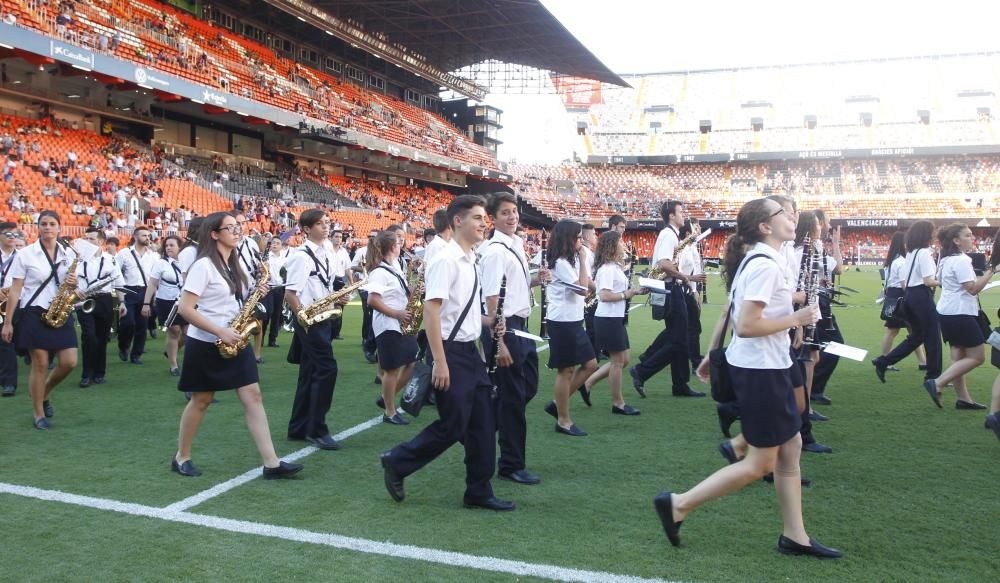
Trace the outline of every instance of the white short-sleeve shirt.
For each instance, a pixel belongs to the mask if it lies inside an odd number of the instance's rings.
[[[516,236],[510,237],[497,230],[492,238],[481,246],[481,264],[483,297],[498,296],[503,276],[507,277],[504,305],[505,316],[518,316],[526,318],[530,315],[530,276],[527,262],[523,250],[523,242]]]
[[[907,259],[902,255],[898,255],[890,264],[886,281],[886,287],[897,288],[902,288],[905,275],[903,269]]]
[[[570,322],[582,321],[584,317],[584,308],[585,298],[567,287],[555,282],[563,282],[576,284],[579,279],[580,267],[578,258],[575,266],[564,258],[560,258],[555,263],[552,273],[553,281],[547,285],[546,294],[548,305],[546,309],[546,319],[551,321]]]
[[[662,259],[672,260],[675,250],[679,243],[678,233],[669,225],[661,230],[657,238],[654,248],[653,256],[651,262],[653,267]],[[666,278],[665,282],[672,282],[674,278]]]
[[[743,368],[766,369],[788,369],[792,364],[789,352],[791,338],[785,329],[763,337],[745,338],[735,334],[735,326],[742,314],[742,306],[745,301],[760,302],[766,304],[761,316],[766,319],[776,319],[790,315],[793,311],[791,294],[792,290],[786,273],[788,266],[782,255],[764,243],[757,243],[747,254],[747,258],[760,254],[767,255],[744,264],[734,283],[732,295],[733,307],[732,323],[734,330],[733,338],[726,351],[727,360],[731,365]]]
[[[378,267],[369,272],[365,288],[370,294],[377,293],[388,308],[400,310],[406,308],[409,298],[401,282],[405,281],[405,277],[396,264],[390,264],[383,261]],[[387,331],[401,332],[400,322],[396,319],[388,316],[377,310],[373,310],[372,328],[376,337]]]
[[[447,246],[448,242],[437,234],[432,241],[426,247],[423,258],[425,263],[425,269],[434,256]]]
[[[924,277],[933,277],[936,272],[936,266],[930,249],[925,247],[916,250],[907,254],[903,270],[904,273],[909,274],[909,278],[907,281],[907,287],[911,287],[924,285]],[[916,266],[912,265],[916,257]],[[903,275],[904,280],[907,275]]]
[[[600,317],[624,317],[626,300],[606,301],[600,299],[600,290],[608,290],[617,294],[627,290],[629,282],[621,266],[615,263],[606,263],[597,269],[595,281],[599,302],[594,315]]]
[[[286,289],[296,292],[299,301],[303,306],[307,306],[315,301],[327,296],[332,292],[333,276],[330,260],[323,245],[319,245],[307,240],[299,250],[292,252],[286,264]]]
[[[97,293],[111,293],[113,289],[125,286],[124,279],[116,258],[105,251],[100,254],[85,261],[81,260],[77,270],[78,280],[78,289],[82,291],[86,290],[102,279],[114,277],[109,285],[105,286]]]
[[[22,279],[24,283],[19,298],[19,306],[23,308],[27,307],[27,303],[44,282],[45,284],[31,305],[47,309],[58,290],[60,284],[65,280],[73,255],[58,244],[54,263],[56,268],[56,278],[49,279],[52,269],[46,254],[39,241],[32,244],[25,247],[14,255],[14,260],[7,274],[8,280]]]
[[[197,245],[190,245],[183,248],[178,255],[178,265],[183,273],[187,273],[197,258],[198,249]]]
[[[225,279],[212,263],[210,258],[202,257],[194,262],[187,274],[184,283],[183,290],[198,296],[196,307],[197,311],[215,325],[221,327],[227,327],[240,309],[240,305]],[[188,328],[187,335],[195,339],[207,342],[215,342],[219,337],[192,324]],[[245,290],[240,290],[240,297],[244,294]]]
[[[972,264],[972,259],[967,255],[962,253],[942,258],[940,262],[940,280],[942,291],[941,296],[937,303],[937,312],[942,315],[969,315],[974,316],[978,314],[979,306],[976,296],[969,293],[962,284],[976,280],[976,276]]]
[[[475,252],[465,253],[457,242],[452,239],[427,267],[425,275],[425,300],[442,299],[441,315],[440,319],[442,339],[447,340],[465,307],[474,294],[473,304],[454,339],[459,342],[475,341],[481,333],[482,322],[477,304],[480,298]]]
[[[154,265],[159,258],[159,254],[147,247],[143,253],[139,253],[133,245],[118,252],[116,258],[124,277],[126,286],[139,287],[145,287],[147,283]]]
[[[163,300],[175,300],[179,297],[181,288],[183,284],[182,272],[176,259],[165,259],[161,258],[154,266],[149,279],[158,279],[158,284],[155,298]]]

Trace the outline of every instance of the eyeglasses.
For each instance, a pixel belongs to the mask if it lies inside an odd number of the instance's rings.
[[[238,224],[228,225],[219,227],[215,232],[224,231],[229,231],[233,235],[237,235],[242,233],[242,226]]]
[[[3,233],[3,235],[9,239],[23,239],[24,237],[23,235],[17,232],[13,231],[10,232]]]
[[[784,208],[779,208],[778,210],[768,216],[768,220],[769,220],[783,213],[784,212]]]

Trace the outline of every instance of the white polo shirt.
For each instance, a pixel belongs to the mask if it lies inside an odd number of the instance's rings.
[[[183,290],[197,296],[196,307],[197,311],[211,322],[220,327],[227,327],[240,309],[240,305],[223,276],[216,268],[208,257],[204,257],[195,261],[185,277]],[[207,342],[215,342],[219,337],[192,324],[188,328],[187,336],[199,340]],[[245,295],[245,290],[240,290],[240,296]]]
[[[459,342],[468,342],[476,340],[480,335],[482,324],[478,303],[480,299],[478,280],[478,270],[474,252],[466,253],[456,241],[452,239],[441,251],[432,263],[428,265],[425,275],[425,300],[442,299],[441,315],[440,319],[442,340],[448,339],[461,314],[471,298],[473,304],[454,339]]]
[[[286,266],[287,260],[292,250],[286,248],[277,254],[272,253],[268,258],[268,262],[270,270],[270,279],[269,283],[272,288],[284,286],[285,284],[284,280],[281,276],[281,269]]]
[[[747,258],[759,254],[767,255],[747,263],[745,258],[734,284],[731,294],[733,309],[731,325],[734,330],[733,338],[726,351],[727,360],[731,365],[743,368],[764,369],[787,369],[793,364],[789,355],[790,337],[785,329],[763,337],[745,338],[735,334],[736,325],[742,314],[742,306],[745,301],[765,303],[762,317],[766,319],[777,319],[790,315],[793,311],[791,295],[792,291],[787,274],[788,266],[782,255],[764,243],[758,243],[746,253]]]
[[[979,304],[976,297],[968,292],[962,284],[976,280],[976,276],[972,264],[972,259],[963,253],[942,258],[940,262],[940,274],[939,279],[943,293],[937,303],[937,312],[942,315],[964,315],[977,316],[979,309]]]
[[[157,299],[174,301],[179,297],[181,289],[183,285],[183,276],[179,266],[177,260],[169,258],[165,259],[161,258],[154,266],[149,278],[159,280],[155,297]]]
[[[524,318],[530,317],[530,275],[523,247],[523,241],[517,236],[510,237],[496,230],[492,238],[480,246],[481,256],[482,285],[484,298],[499,295],[502,277],[507,276],[504,306],[505,316],[518,316]]]
[[[555,282],[559,281],[574,284],[578,282],[581,267],[586,274],[586,267],[580,265],[578,259],[576,266],[563,258],[556,260],[552,275],[553,281],[547,285],[546,291],[548,304],[546,311],[546,319],[551,321],[568,322],[575,322],[584,320],[584,308],[585,298],[567,287]]]
[[[155,264],[159,259],[159,254],[153,251],[148,245],[143,253],[136,251],[134,246],[130,246],[118,252],[116,258],[122,272],[126,286],[139,287],[145,287]]]
[[[307,240],[300,249],[291,254],[286,264],[286,290],[295,291],[302,306],[306,306],[330,294],[332,289],[333,277],[330,259],[324,246]]]
[[[45,285],[31,305],[47,309],[57,292],[60,285],[66,278],[70,264],[74,256],[71,252],[66,251],[62,245],[58,243],[55,260],[56,277],[49,279],[52,269],[46,254],[39,241],[25,247],[19,252],[14,255],[14,259],[7,276],[9,280],[20,279],[24,281],[23,287],[19,299],[19,307],[24,308],[28,307],[27,303],[44,282]]]
[[[608,290],[617,294],[624,292],[628,289],[629,281],[620,265],[613,263],[606,263],[597,269],[595,280],[599,302],[595,312],[595,317],[624,317],[626,300],[606,301],[600,299],[600,290]]]
[[[688,245],[681,253],[678,259],[678,270],[685,275],[698,275],[704,273],[701,261],[701,257],[700,253],[695,245]],[[697,282],[687,282],[692,291],[697,291]]]
[[[401,310],[405,308],[408,302],[409,298],[400,281],[405,281],[405,276],[396,264],[383,261],[380,265],[368,273],[368,281],[365,287],[369,294],[378,294],[387,307],[397,310]],[[372,328],[376,337],[387,331],[401,332],[400,322],[396,319],[388,316],[377,310],[373,310]]]

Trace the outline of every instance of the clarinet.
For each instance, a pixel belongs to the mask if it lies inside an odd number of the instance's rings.
[[[540,294],[541,312],[541,319],[539,331],[539,336],[546,340],[548,339],[546,319],[547,309],[547,284],[542,283]],[[547,236],[546,231],[542,230],[541,235],[540,269],[545,269],[546,261]]]
[[[817,291],[818,275],[818,267],[815,260],[815,250],[810,237],[806,236],[803,241],[803,257],[800,269],[798,291],[805,291],[805,306],[809,306],[818,301]],[[803,341],[796,359],[807,363],[812,360],[811,349],[817,346],[815,340],[816,324],[803,327]]]
[[[496,310],[496,320],[492,332],[493,347],[489,359],[488,368],[488,372],[492,385],[492,392],[495,397],[497,389],[496,373],[499,358],[501,337],[498,331],[504,319],[504,304],[506,292],[507,279],[506,275],[502,276]]]

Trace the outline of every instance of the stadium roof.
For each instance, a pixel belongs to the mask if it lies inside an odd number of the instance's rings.
[[[560,74],[596,80],[627,87],[625,81],[606,66],[578,40],[537,0],[309,0],[311,4],[342,20],[354,20],[367,30],[385,34],[390,41],[400,44],[425,57],[427,61],[443,71],[454,71],[466,66],[489,60],[495,60],[547,70]]]

